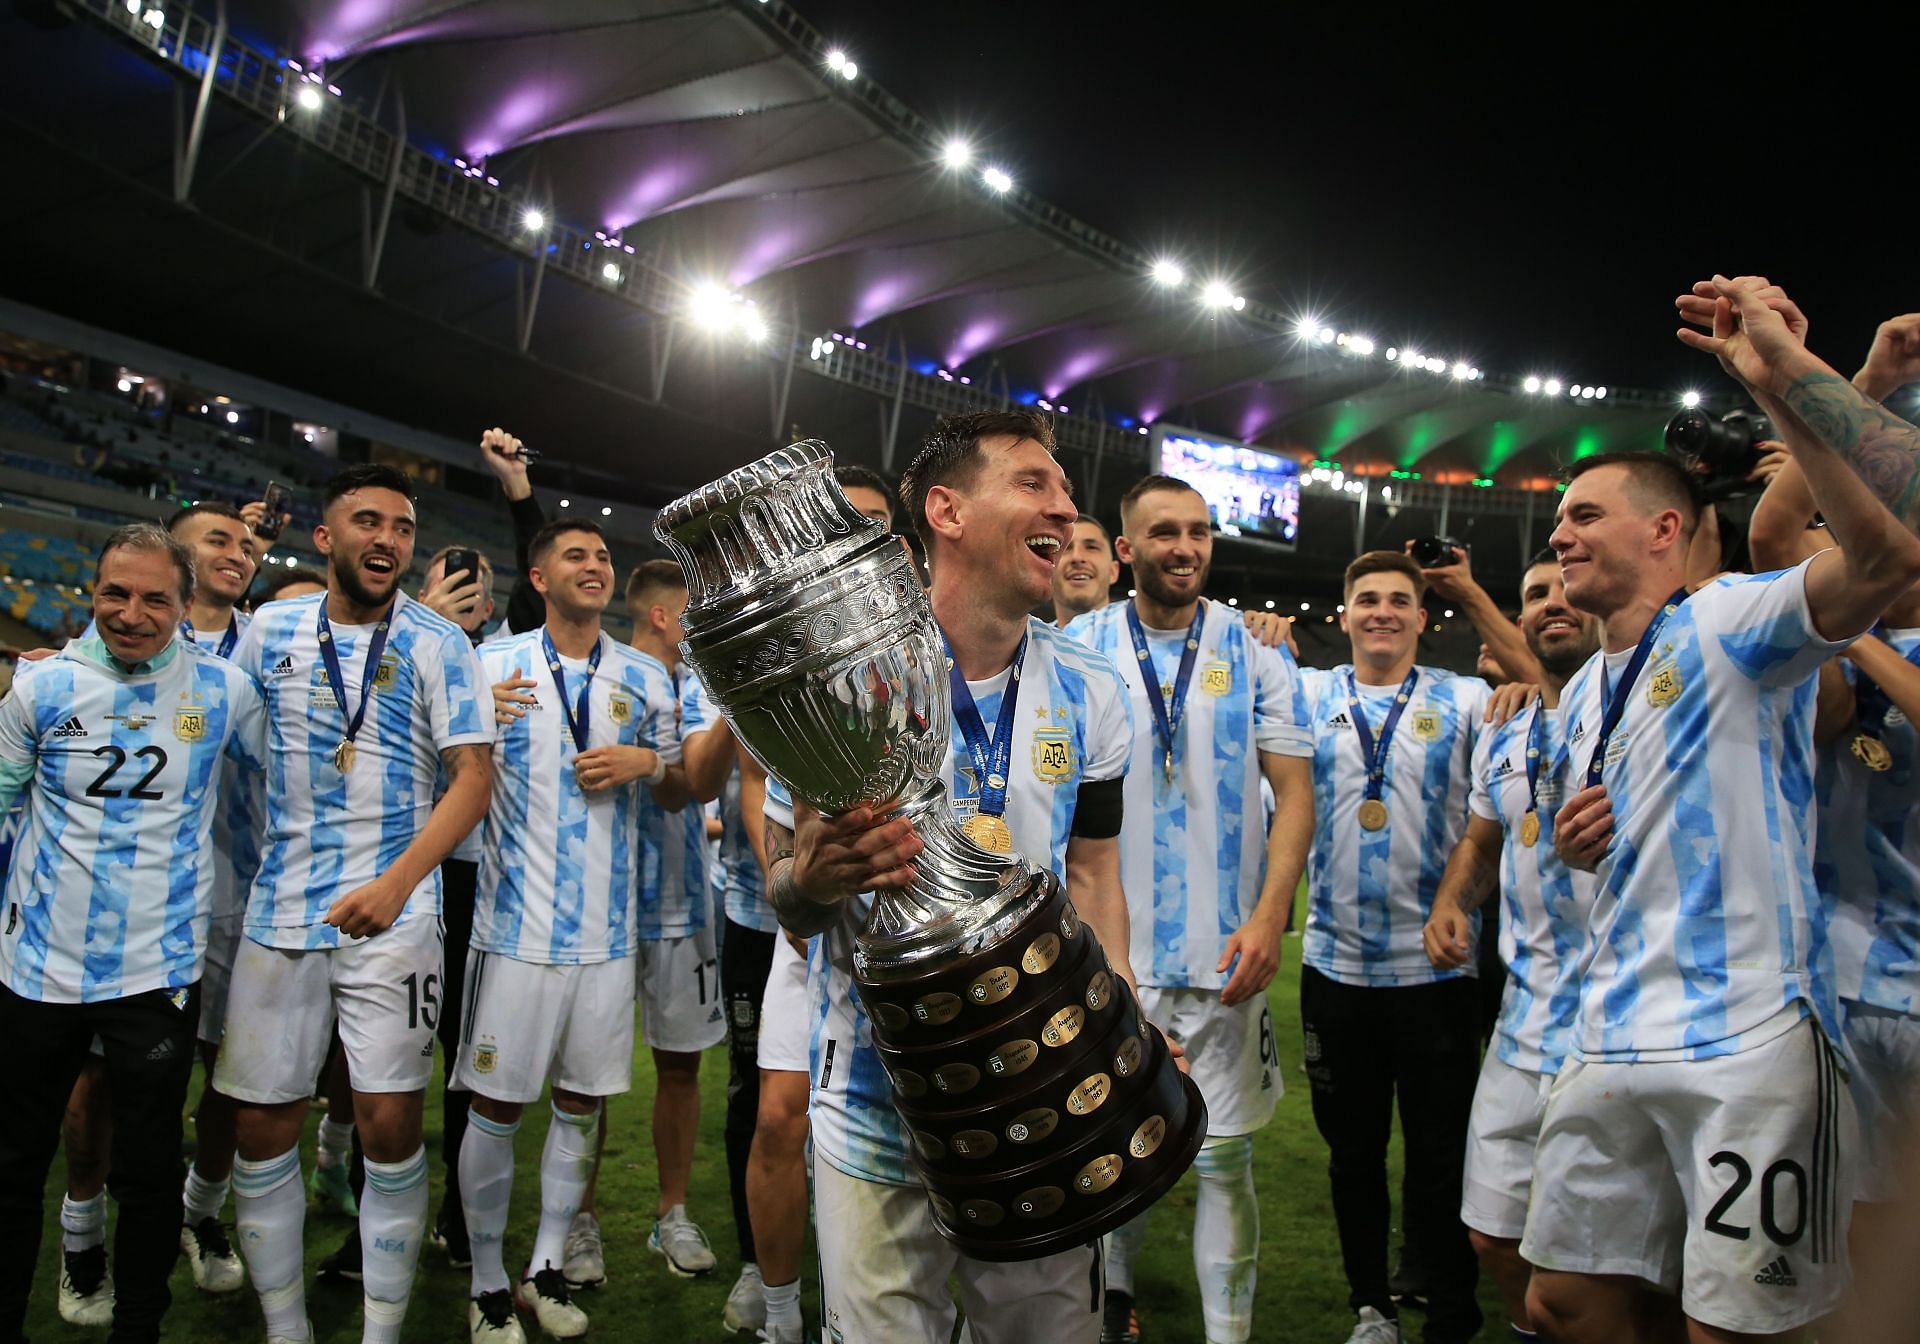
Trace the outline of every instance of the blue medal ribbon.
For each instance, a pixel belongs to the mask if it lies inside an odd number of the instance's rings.
[[[1667,619],[1689,595],[1684,587],[1673,592],[1643,633],[1631,659],[1624,670],[1618,692],[1611,687],[1604,655],[1600,667],[1603,712],[1600,731],[1586,770],[1586,787],[1593,787],[1601,782],[1607,746],[1622,717],[1633,688]]]
[[[1529,795],[1527,812],[1537,812],[1538,788],[1544,742],[1544,724],[1545,708],[1543,700],[1536,695],[1533,718],[1527,734],[1526,767]]]
[[[1136,602],[1129,602],[1126,613],[1129,631],[1163,749],[1165,779],[1172,782],[1175,737],[1183,717],[1184,705],[1197,657],[1206,611],[1205,601],[1201,600],[1188,630],[1170,697],[1162,694],[1144,628],[1139,618]]]
[[[1385,770],[1391,739],[1417,682],[1419,671],[1417,667],[1408,673],[1394,699],[1394,703],[1385,720],[1377,741],[1366,719],[1353,672],[1349,670],[1347,676],[1349,714],[1368,769],[1366,799],[1374,801],[1382,800],[1385,786]]]
[[[590,722],[590,700],[591,684],[601,660],[603,649],[603,642],[598,638],[587,660],[587,672],[575,705],[569,703],[564,667],[548,631],[542,627],[543,648],[565,718],[577,751],[586,751]]]
[[[237,616],[233,616],[216,649],[217,656],[223,659],[230,659],[237,642],[239,634]],[[180,629],[192,642],[198,644],[197,635],[190,618],[183,618]]]
[[[342,672],[326,610],[326,599],[324,594],[317,608],[318,641],[328,684],[346,722],[343,743],[352,744],[364,720],[380,662],[387,640],[392,618],[397,602],[389,607],[376,626],[368,646],[358,707],[349,714]]]
[[[1005,813],[1014,723],[1023,662],[1029,639],[1024,634],[1012,662],[1010,677],[1000,705],[993,737],[989,740],[982,717],[950,646],[946,645],[954,718],[973,760],[979,782],[978,811],[995,818]]]

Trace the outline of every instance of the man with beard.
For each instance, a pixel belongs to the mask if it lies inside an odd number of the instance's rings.
[[[1111,590],[1119,576],[1119,563],[1115,560],[1113,545],[1104,526],[1092,516],[1080,513],[1074,524],[1071,539],[1055,568],[1051,583],[1056,625],[1064,630],[1075,618],[1107,607]]]
[[[268,1341],[308,1341],[302,1274],[304,1199],[297,1145],[309,1095],[335,1022],[348,1060],[357,1128],[366,1152],[367,1186],[360,1204],[366,1344],[393,1344],[399,1337],[426,1218],[426,1163],[421,1141],[422,1098],[432,1071],[433,1033],[442,997],[439,864],[485,813],[491,789],[492,718],[477,657],[462,630],[399,591],[416,536],[410,481],[391,466],[361,465],[339,472],[328,485],[314,546],[328,561],[328,592],[264,607],[242,638],[235,660],[265,688],[270,752],[263,851],[235,969],[227,1034],[215,1078],[219,1088],[241,1102],[234,1184],[240,1239],[266,1315]],[[440,769],[445,768],[446,792],[434,802]]]
[[[1461,1170],[1480,1042],[1474,960],[1444,971],[1428,962],[1421,936],[1445,861],[1466,825],[1470,759],[1490,693],[1484,682],[1415,664],[1419,638],[1426,622],[1421,571],[1404,553],[1376,551],[1361,555],[1346,569],[1343,625],[1352,644],[1352,664],[1302,675],[1317,741],[1314,765],[1316,827],[1309,867],[1309,909],[1302,950],[1301,1011],[1315,1122],[1330,1150],[1332,1200],[1356,1324],[1349,1344],[1388,1344],[1401,1338],[1388,1281],[1387,1147],[1397,1094],[1405,1149],[1402,1207],[1410,1250],[1425,1274],[1429,1304],[1425,1338],[1435,1344],[1471,1339],[1482,1319],[1474,1297],[1477,1265],[1459,1216]]]
[[[1137,727],[1125,788],[1127,813],[1152,820],[1121,839],[1120,878],[1129,900],[1130,951],[1144,1013],[1184,1048],[1208,1109],[1208,1134],[1199,1152],[1192,1249],[1207,1344],[1241,1344],[1252,1336],[1260,1220],[1253,1180],[1253,1136],[1270,1120],[1283,1088],[1265,992],[1278,966],[1286,920],[1313,836],[1312,741],[1296,665],[1287,652],[1259,645],[1231,607],[1202,600],[1210,569],[1213,534],[1205,500],[1185,482],[1156,474],[1137,482],[1122,499],[1119,556],[1133,568],[1137,597],[1078,619],[1068,629],[1121,667]],[[1108,1297],[1101,1339],[1116,1344],[1135,1342],[1133,1268],[1149,1216],[1144,1214],[1106,1238]],[[1278,802],[1271,824],[1264,824],[1260,784],[1265,779]]]
[[[190,552],[159,527],[138,523],[115,531],[103,547],[94,579],[94,630],[57,655],[22,666],[0,712],[0,815],[24,792],[28,805],[6,878],[7,937],[0,939],[0,1021],[16,1071],[0,1117],[0,1230],[7,1248],[0,1285],[0,1338],[20,1340],[42,1227],[42,1193],[66,1103],[94,1038],[101,1040],[113,1124],[109,1184],[120,1208],[114,1256],[119,1278],[112,1339],[157,1342],[170,1295],[166,1280],[179,1250],[182,1203],[177,1163],[213,894],[210,836],[221,797],[221,760],[232,757],[254,771],[265,767],[259,689],[237,666],[178,637],[195,578]]]
[[[1506,976],[1493,1045],[1484,1057],[1473,1106],[1464,1168],[1461,1218],[1482,1264],[1495,1279],[1515,1331],[1533,1330],[1525,1308],[1529,1268],[1518,1252],[1532,1185],[1532,1162],[1546,1089],[1565,1058],[1578,987],[1577,968],[1585,940],[1592,881],[1568,868],[1553,850],[1551,819],[1566,791],[1566,761],[1559,748],[1559,690],[1597,649],[1597,622],[1568,605],[1555,554],[1544,550],[1523,573],[1520,627],[1530,658],[1545,674],[1533,708],[1482,734],[1475,748],[1467,830],[1449,860],[1424,931],[1426,953],[1437,970],[1457,970],[1473,952],[1472,916],[1498,891],[1505,898],[1501,937]]]
[[[955,811],[977,841],[1020,852],[1063,877],[1078,913],[1099,937],[1115,971],[1131,982],[1127,912],[1117,873],[1122,784],[1133,740],[1126,691],[1110,661],[1029,614],[1044,601],[1076,515],[1066,479],[1054,458],[1049,418],[1018,410],[961,415],[937,422],[903,480],[901,495],[929,556],[932,611],[948,643],[958,721],[946,762]],[[949,1276],[956,1276],[974,1344],[1040,1339],[1093,1344],[1100,1324],[1098,1255],[1091,1245],[1026,1262],[993,1264],[962,1254],[936,1230],[925,1191],[914,1176],[888,1080],[851,983],[854,940],[871,906],[863,893],[910,884],[921,844],[907,820],[858,807],[830,821],[794,804],[777,780],[769,780],[767,809],[772,902],[785,928],[816,940],[810,977],[815,1085],[811,1105],[819,1257],[828,1332],[851,1341],[948,1339],[955,1319]],[[1053,747],[1041,766],[1038,741]]]
[[[634,903],[639,868],[638,781],[664,782],[675,737],[673,697],[652,660],[606,636],[600,623],[615,581],[603,533],[595,523],[562,520],[544,527],[529,543],[529,579],[546,600],[547,620],[539,629],[488,645],[481,661],[491,681],[527,691],[503,707],[465,989],[470,1015],[454,1063],[458,1084],[472,1093],[472,1124],[459,1159],[473,1258],[468,1334],[473,1344],[521,1344],[524,1335],[514,1313],[516,1296],[553,1338],[579,1337],[589,1324],[562,1276],[564,1245],[594,1158],[597,1118],[606,1097],[628,1090],[633,1053]],[[551,1083],[553,1105],[540,1167],[540,1217],[526,1272],[510,1285],[502,1250],[514,1174],[514,1140],[523,1110]]]

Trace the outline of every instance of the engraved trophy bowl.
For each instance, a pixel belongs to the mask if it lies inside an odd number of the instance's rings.
[[[857,513],[833,479],[831,450],[809,440],[774,452],[667,505],[653,528],[684,569],[690,591],[681,648],[744,746],[800,800],[831,816],[863,803],[907,816],[924,844],[910,888],[879,893],[854,946],[854,979],[941,1233],[969,1254],[989,1260],[1032,1259],[1083,1244],[1129,1221],[1166,1191],[1190,1165],[1206,1132],[1206,1106],[1076,913],[1059,879],[1015,854],[994,854],[975,845],[958,827],[944,785],[951,727],[947,659],[912,559],[882,525]]]

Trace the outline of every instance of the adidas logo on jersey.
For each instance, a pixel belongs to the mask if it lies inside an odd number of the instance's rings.
[[[1505,757],[1490,771],[1489,778],[1498,780],[1512,772],[1513,768],[1510,757]]]
[[[1583,722],[1575,725],[1572,731],[1569,741],[1570,746],[1580,743],[1586,735],[1586,729]]]
[[[83,724],[78,715],[73,715],[52,730],[50,736],[55,739],[69,739],[82,738],[89,735],[89,731]]]
[[[1792,1274],[1786,1256],[1779,1256],[1754,1277],[1754,1282],[1766,1286],[1791,1287],[1797,1285],[1797,1278]]]
[[[272,667],[270,675],[277,677],[292,675],[294,671],[293,662],[290,655],[285,655]]]
[[[1332,728],[1351,728],[1351,723],[1348,717],[1344,712],[1337,713],[1329,722],[1328,726]]]

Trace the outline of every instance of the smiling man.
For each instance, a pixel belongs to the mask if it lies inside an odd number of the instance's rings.
[[[1397,1094],[1405,1152],[1402,1206],[1410,1249],[1425,1270],[1430,1304],[1424,1338],[1434,1344],[1453,1344],[1473,1337],[1482,1319],[1473,1295],[1478,1268],[1459,1214],[1462,1164],[1480,1043],[1474,960],[1444,970],[1428,961],[1422,936],[1446,859],[1466,827],[1469,762],[1490,693],[1484,682],[1415,664],[1425,619],[1421,570],[1406,554],[1378,551],[1361,555],[1346,569],[1343,626],[1351,642],[1351,664],[1303,675],[1316,741],[1314,773],[1316,828],[1309,868],[1309,909],[1302,950],[1301,1009],[1315,1121],[1329,1147],[1332,1199],[1356,1323],[1350,1344],[1386,1344],[1401,1338],[1388,1285],[1387,1148]]]
[[[1254,1135],[1270,1121],[1283,1089],[1265,992],[1278,966],[1287,918],[1313,835],[1312,738],[1296,665],[1287,651],[1256,642],[1232,608],[1202,599],[1211,565],[1212,527],[1205,499],[1184,481],[1155,474],[1136,483],[1122,499],[1118,552],[1133,570],[1138,596],[1084,617],[1068,628],[1123,669],[1138,730],[1125,790],[1128,815],[1146,819],[1121,840],[1121,882],[1129,897],[1130,949],[1145,1014],[1185,1049],[1208,1110],[1208,1134],[1198,1154],[1192,1250],[1207,1344],[1238,1344],[1252,1337],[1260,1219],[1253,1180]],[[1122,1344],[1140,1338],[1131,1321],[1133,1270],[1148,1219],[1144,1214],[1107,1238],[1109,1297],[1102,1340]],[[1278,804],[1270,824],[1263,824],[1261,780],[1271,785]]]
[[[1127,906],[1119,883],[1118,837],[1133,730],[1124,687],[1111,661],[1029,614],[1049,598],[1053,570],[1077,516],[1066,477],[1053,457],[1051,421],[1032,412],[959,415],[937,422],[903,480],[901,495],[926,549],[932,574],[931,606],[951,652],[950,680],[963,724],[949,744],[947,778],[957,815],[973,834],[1063,876],[1076,908],[1129,983]],[[777,781],[769,780],[767,808],[772,902],[786,929],[815,940],[810,976],[817,1237],[828,1331],[847,1340],[934,1340],[951,1336],[955,1313],[948,1279],[955,1276],[975,1344],[1003,1344],[1036,1339],[1093,1344],[1101,1324],[1098,1255],[1091,1245],[1026,1263],[992,1264],[963,1255],[939,1234],[911,1164],[888,1080],[852,986],[852,951],[875,888],[906,885],[921,844],[906,820],[856,808],[830,822],[793,804]],[[1040,740],[1059,746],[1041,761]]]
[[[1505,899],[1500,938],[1505,983],[1492,1046],[1483,1061],[1470,1122],[1461,1213],[1483,1267],[1495,1278],[1515,1330],[1532,1329],[1525,1303],[1530,1270],[1518,1252],[1532,1189],[1532,1162],[1545,1091],[1566,1057],[1592,889],[1588,875],[1571,871],[1552,848],[1552,816],[1568,792],[1558,710],[1561,689],[1598,648],[1597,621],[1569,604],[1553,551],[1539,553],[1523,575],[1519,629],[1528,657],[1544,674],[1534,707],[1481,734],[1474,753],[1467,829],[1448,862],[1425,931],[1426,952],[1436,969],[1452,970],[1464,965],[1473,948],[1472,917],[1496,892]]]
[[[11,694],[0,705],[0,815],[24,793],[28,806],[4,886],[8,925],[0,944],[0,1021],[16,1071],[0,1118],[0,1232],[8,1249],[0,1272],[0,1339],[20,1339],[42,1226],[41,1197],[67,1099],[96,1035],[102,1044],[113,1121],[111,1190],[120,1207],[115,1249],[118,1288],[112,1339],[156,1341],[171,1296],[166,1281],[179,1249],[182,1202],[177,1164],[215,880],[210,839],[228,756],[262,769],[262,710],[257,686],[238,667],[178,637],[195,578],[189,550],[158,527],[142,523],[114,531],[102,551],[94,580],[94,630],[59,654],[20,666]]]
[[[1111,590],[1119,576],[1119,564],[1114,555],[1114,547],[1105,527],[1090,515],[1080,513],[1074,524],[1071,538],[1054,570],[1052,588],[1056,625],[1063,629],[1077,617],[1099,610],[1108,604]]]
[[[311,1338],[304,1305],[299,1135],[335,1021],[346,1053],[368,1178],[360,1205],[366,1344],[393,1344],[399,1337],[426,1218],[426,1163],[421,1141],[423,1092],[432,1072],[434,1029],[442,999],[439,864],[488,810],[493,718],[481,668],[464,631],[399,590],[414,549],[415,517],[410,480],[390,466],[362,465],[343,470],[329,483],[313,543],[328,562],[328,591],[264,607],[242,638],[234,660],[262,684],[267,704],[269,755],[264,846],[234,972],[228,1028],[215,1076],[220,1090],[241,1102],[233,1182],[241,1243],[265,1312],[268,1340],[294,1343]],[[436,803],[436,780],[443,767],[449,784]]]

